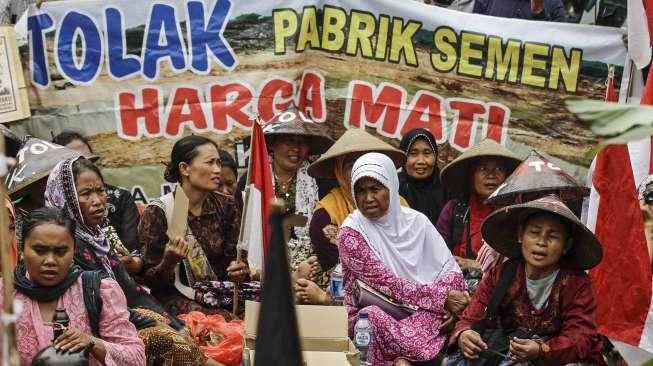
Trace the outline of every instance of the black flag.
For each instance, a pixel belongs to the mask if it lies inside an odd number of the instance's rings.
[[[270,219],[271,223],[271,242],[265,265],[265,276],[262,286],[261,301],[254,359],[256,366],[274,365],[295,366],[302,366],[302,362],[299,337],[295,312],[294,297],[291,286],[288,256],[283,233],[283,224],[284,216],[276,206]]]

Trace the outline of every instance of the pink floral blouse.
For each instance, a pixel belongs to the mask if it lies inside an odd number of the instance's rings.
[[[145,365],[144,343],[139,339],[135,326],[130,322],[125,296],[117,283],[111,279],[102,279],[100,291],[103,302],[102,312],[100,316],[100,333],[106,349],[105,365],[109,366],[114,365],[126,366]],[[36,354],[51,344],[53,333],[53,328],[44,324],[37,301],[31,299],[20,293],[16,292],[14,297],[23,303],[23,311],[16,323],[16,329],[17,347],[22,365],[29,365]],[[70,319],[70,328],[75,328],[83,331],[88,334],[92,334],[83,298],[81,275],[77,282],[70,287],[59,299],[57,306],[65,308]],[[90,365],[101,365],[99,361],[92,359]]]
[[[421,284],[397,277],[386,265],[377,258],[360,233],[346,226],[339,231],[339,253],[344,272],[345,303],[349,316],[349,330],[351,335],[360,310],[354,304],[351,296],[353,282],[358,279],[387,295],[412,305],[417,305],[420,309],[412,315],[399,321],[388,315],[376,306],[370,306],[364,309],[368,312],[373,334],[373,342],[369,350],[369,361],[374,365],[391,366],[397,358],[401,357],[414,361],[427,361],[434,358],[446,343],[448,335],[440,333],[440,326],[446,311],[445,304],[450,290],[465,291],[465,282],[461,273],[449,272],[441,275],[437,281],[431,284]]]

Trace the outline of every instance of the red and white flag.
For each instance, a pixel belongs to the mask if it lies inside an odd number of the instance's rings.
[[[269,246],[271,234],[269,220],[273,200],[275,196],[271,170],[266,143],[261,126],[255,122],[252,131],[250,149],[247,186],[249,191],[244,202],[245,217],[242,223],[243,227],[239,248],[248,251],[247,257],[249,265],[257,268],[262,269]]]
[[[612,340],[629,364],[638,364],[634,359],[647,361],[653,351],[653,333],[652,270],[644,230],[644,224],[637,193],[637,187],[649,174],[653,174],[653,151],[650,137],[642,140],[620,145],[611,145],[602,150],[595,159],[587,218],[587,225],[595,234],[602,244],[604,252],[604,258],[598,266],[590,271],[597,293],[598,304],[597,313],[597,323],[599,332]],[[653,68],[642,99],[642,104],[653,104]]]

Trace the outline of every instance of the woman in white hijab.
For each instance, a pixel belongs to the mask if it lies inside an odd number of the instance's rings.
[[[339,250],[344,272],[344,281],[346,293],[345,302],[349,315],[350,334],[361,310],[367,312],[372,328],[373,340],[368,352],[369,361],[374,365],[409,365],[413,362],[429,361],[435,358],[446,343],[447,336],[441,325],[462,311],[466,305],[468,298],[464,292],[465,284],[461,271],[442,238],[426,216],[420,212],[400,206],[398,177],[392,161],[385,155],[377,153],[368,153],[357,160],[352,169],[352,188],[357,208],[344,222],[339,232]],[[410,316],[389,315],[387,311],[365,299],[357,289],[365,285],[396,301],[417,308]]]

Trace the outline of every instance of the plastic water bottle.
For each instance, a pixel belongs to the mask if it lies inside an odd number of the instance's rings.
[[[340,304],[343,302],[345,294],[343,282],[343,273],[342,266],[339,261],[331,273],[330,281],[329,285],[332,299],[335,303]]]
[[[355,325],[354,330],[354,342],[356,347],[360,353],[360,366],[371,366],[371,364],[368,360],[368,349],[371,344],[372,340],[372,329],[370,325],[367,312],[362,309],[359,313],[359,318]]]

